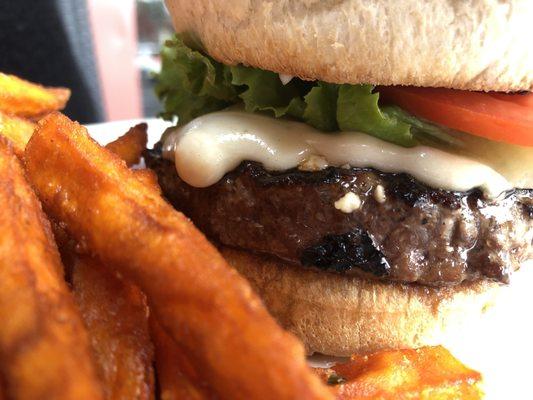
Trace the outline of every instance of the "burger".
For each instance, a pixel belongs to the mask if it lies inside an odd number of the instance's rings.
[[[533,137],[533,2],[522,0],[343,0],[229,0],[166,0],[178,35],[165,44],[156,90],[164,105],[163,117],[177,122],[146,155],[147,165],[156,171],[165,197],[213,241],[230,264],[249,280],[277,321],[300,338],[310,353],[344,356],[363,351],[443,344],[488,375],[497,371],[500,382],[527,383],[524,368],[509,365],[532,352],[524,347],[533,331],[527,309],[532,304],[533,260]]]

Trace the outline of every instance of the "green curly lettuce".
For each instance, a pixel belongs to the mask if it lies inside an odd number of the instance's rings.
[[[202,53],[187,46],[180,37],[176,36],[171,40],[167,41],[162,51],[162,70],[155,77],[156,84],[155,89],[164,106],[161,116],[166,119],[178,118],[178,124],[182,125],[201,115],[222,109],[235,104],[242,104],[247,112],[258,112],[267,113],[277,118],[286,117],[302,121],[324,132],[343,131],[359,131],[399,145],[407,147],[416,145],[421,137],[429,135],[439,141],[446,141],[449,136],[441,128],[421,120],[394,106],[384,106],[379,104],[379,94],[372,85],[361,85],[335,84],[318,81],[310,82],[295,78],[285,85],[280,80],[277,73],[240,65],[234,66],[227,66]]]
[[[233,77],[232,82],[236,87],[241,88],[239,98],[243,101],[246,111],[251,112],[263,111],[271,113],[277,118],[285,116],[289,116],[300,119],[305,109],[305,103],[300,96],[300,91],[293,81],[286,85],[281,84],[278,74],[268,71],[240,66],[229,67]]]
[[[179,37],[174,39],[166,42],[161,54],[162,62],[161,72],[157,74],[155,90],[158,97],[163,100],[165,110],[160,115],[165,119],[171,120],[174,116],[178,116],[180,125],[201,115],[222,109],[239,101],[237,89],[232,83],[232,75],[230,70],[225,66],[187,47]]]

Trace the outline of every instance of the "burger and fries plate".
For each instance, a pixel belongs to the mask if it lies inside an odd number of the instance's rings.
[[[180,128],[161,135],[171,124],[158,119],[121,121],[83,126],[63,115],[70,89],[45,87],[0,71],[0,400],[111,400],[304,399],[345,400],[384,399],[467,400],[532,398],[533,323],[530,313],[533,273],[531,258],[532,218],[533,93],[533,77],[528,35],[505,36],[517,26],[531,29],[532,6],[518,0],[497,3],[433,1],[421,12],[420,2],[354,1],[332,3],[287,1],[282,12],[269,2],[256,2],[248,8],[215,1],[166,0],[168,8],[179,34],[165,44],[155,91],[163,102],[165,118],[179,117]],[[478,59],[491,59],[503,42],[512,62],[500,56],[486,67]],[[419,42],[405,26],[416,26],[427,40]],[[280,26],[284,26],[282,39],[297,45],[280,48]],[[352,357],[306,356],[314,352]],[[393,32],[395,41],[377,40]],[[186,181],[196,173],[197,184]]]

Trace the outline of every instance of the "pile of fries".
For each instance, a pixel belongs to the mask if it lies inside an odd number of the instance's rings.
[[[139,162],[147,140],[146,124],[138,125],[104,148],[90,138],[85,128],[59,113],[70,97],[67,89],[42,87],[9,75],[0,75],[0,197],[3,206],[0,217],[0,399],[331,399],[410,398],[437,399],[481,399],[480,375],[464,366],[442,347],[395,351],[360,356],[327,370],[312,370],[307,364],[302,344],[276,324],[245,280],[227,265],[223,258],[186,217],[171,207],[162,197],[153,172],[129,168]]]

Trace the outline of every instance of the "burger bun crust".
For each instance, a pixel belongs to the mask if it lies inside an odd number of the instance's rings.
[[[176,30],[200,45],[214,58],[226,64],[243,64],[310,80],[320,80],[336,83],[391,85],[405,85],[505,92],[533,90],[533,52],[530,47],[533,36],[533,2],[528,0],[335,0],[222,0],[165,0]]]
[[[511,285],[502,285],[484,280],[451,287],[435,288],[396,283],[385,283],[304,268],[244,251],[221,247],[221,252],[230,265],[246,277],[279,323],[302,340],[309,354],[316,353],[339,356],[390,349],[413,348],[431,345],[443,345],[464,363],[482,373],[487,399],[526,398],[530,391],[530,364],[533,357],[533,348],[530,344],[533,336],[533,322],[529,316],[530,306],[533,302],[533,262],[514,273]]]
[[[376,351],[384,349],[413,348],[444,343],[448,335],[453,334],[464,325],[469,325],[470,321],[478,319],[495,303],[502,288],[499,284],[487,281],[437,288],[418,285],[382,282],[294,266],[270,257],[256,255],[249,252],[222,247],[222,254],[231,265],[247,278],[279,323],[302,340],[309,354],[316,352],[336,356],[348,356],[355,353]]]

